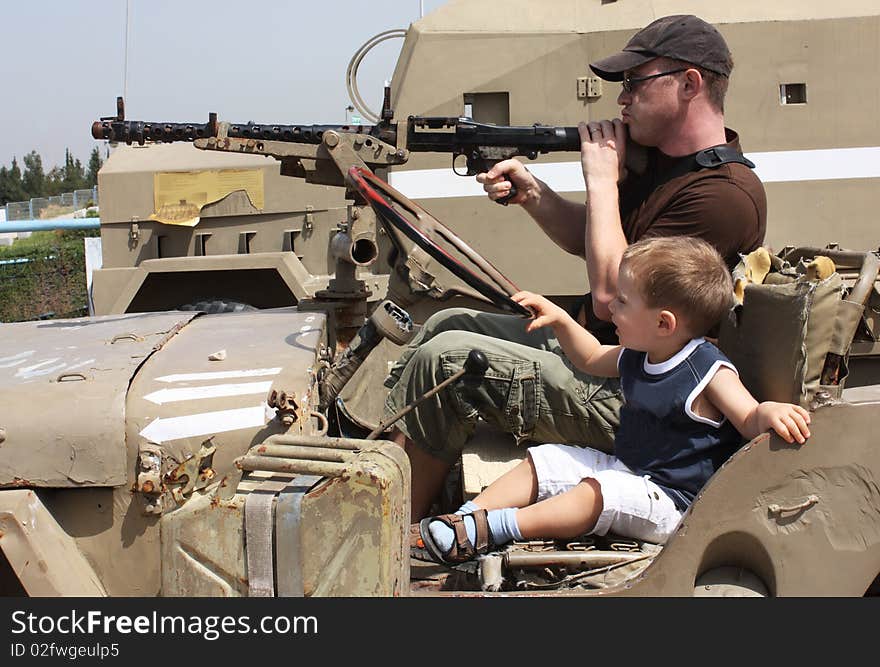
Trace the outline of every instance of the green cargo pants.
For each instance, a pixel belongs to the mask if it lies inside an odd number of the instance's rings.
[[[461,308],[442,310],[429,318],[392,368],[384,384],[391,389],[386,401],[386,417],[402,408],[462,368],[469,351],[476,348],[484,352],[491,364],[484,379],[477,387],[469,387],[459,381],[423,402],[396,424],[400,430],[430,455],[451,464],[456,461],[476,425],[478,417],[514,435],[518,444],[528,441],[541,443],[554,442],[590,446],[610,453],[622,403],[618,380],[594,377],[577,370],[565,356],[550,327],[530,333],[525,331],[527,321],[516,316],[492,314]]]

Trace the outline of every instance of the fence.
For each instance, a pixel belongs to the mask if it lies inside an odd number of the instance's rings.
[[[63,215],[68,215],[79,209],[98,204],[98,191],[96,186],[90,189],[81,189],[55,196],[42,198],[33,198],[28,201],[6,203],[5,208],[7,221],[42,219],[46,219]]]

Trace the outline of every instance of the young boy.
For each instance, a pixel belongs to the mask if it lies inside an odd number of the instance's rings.
[[[788,442],[804,443],[809,434],[810,413],[796,405],[771,402],[758,403],[743,386],[733,365],[715,346],[702,338],[732,305],[732,281],[723,259],[707,242],[690,237],[647,238],[628,247],[620,263],[616,297],[610,307],[621,345],[602,345],[563,310],[542,296],[526,292],[515,294],[514,300],[536,312],[527,331],[550,325],[565,353],[578,368],[597,376],[620,377],[624,398],[613,456],[588,448],[551,444],[529,448],[527,458],[454,513],[423,519],[418,530],[427,551],[440,563],[460,563],[514,539],[574,537],[585,533],[618,535],[661,544],[668,539],[697,493],[724,461],[747,440],[771,428]]]

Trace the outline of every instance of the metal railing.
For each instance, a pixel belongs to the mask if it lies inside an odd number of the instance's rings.
[[[69,216],[77,210],[98,205],[98,193],[97,186],[90,189],[79,189],[72,192],[50,197],[33,198],[28,201],[10,202],[5,205],[6,221],[47,219],[52,217]]]

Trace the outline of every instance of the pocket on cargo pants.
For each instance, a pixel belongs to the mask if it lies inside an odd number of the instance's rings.
[[[539,382],[540,363],[516,359],[506,355],[488,353],[487,357],[491,365],[479,386],[473,387],[463,384],[458,391],[464,409],[476,412],[486,421],[511,434],[516,438],[517,444],[531,438],[539,417],[537,386]],[[450,368],[463,366],[464,359],[455,358],[450,354]]]

